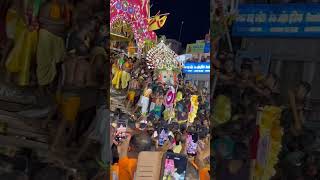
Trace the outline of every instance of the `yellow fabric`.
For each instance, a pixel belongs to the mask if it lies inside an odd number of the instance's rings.
[[[164,120],[167,121],[170,119],[174,119],[175,115],[175,113],[173,109],[167,109],[163,112]]]
[[[148,97],[152,94],[152,89],[146,89],[143,94],[143,96]]]
[[[135,91],[129,91],[128,94],[128,98],[130,102],[133,102],[134,100],[135,95]]]
[[[112,81],[112,85],[117,89],[121,88],[120,87],[120,82],[122,75],[122,71],[119,69],[115,69],[115,73],[114,77]]]
[[[112,67],[112,74],[114,75],[119,69],[116,64],[113,64]]]
[[[191,104],[192,110],[193,111],[189,112],[188,118],[188,122],[193,123],[195,118],[196,118],[196,114],[197,116],[199,102],[198,101],[198,96],[196,95],[192,95],[191,98]]]
[[[256,82],[258,82],[263,81],[265,77],[263,76],[265,75],[258,73],[260,74],[256,74],[255,78]]]
[[[61,8],[57,2],[56,1],[54,2],[53,3],[50,10],[50,17],[53,19],[59,19],[61,18],[61,14],[62,12]]]
[[[183,121],[178,121],[179,124],[182,124],[187,123],[188,120],[181,120]]]
[[[265,166],[266,167],[263,167],[257,163],[255,165],[254,170],[255,170],[253,175],[255,179],[264,180],[268,180],[273,176],[275,175],[275,171],[274,167],[278,162],[278,156],[282,148],[282,142],[283,130],[281,126],[280,125],[281,111],[282,111],[279,107],[273,106],[265,106],[263,109],[259,123],[260,133],[260,137],[267,136],[269,136],[270,140],[270,145],[266,155],[267,162]]]
[[[17,23],[19,18],[17,12],[15,10],[11,9],[9,9],[6,16],[6,32],[7,36],[9,39],[13,39],[14,40],[16,36],[16,31]]]
[[[129,70],[133,69],[132,68],[132,64],[128,62],[127,61],[124,65],[125,68]]]
[[[214,123],[218,125],[221,124],[228,122],[231,118],[231,102],[230,98],[227,97],[222,95],[219,95],[216,99],[214,103],[214,108],[215,110],[213,114],[214,122]]]
[[[9,72],[14,73],[18,73],[18,85],[23,86],[29,85],[30,75],[30,68],[32,59],[36,57],[35,56],[37,49],[38,35],[37,31],[29,31],[26,26],[23,22],[22,20],[18,20],[16,28],[16,35],[15,44],[7,59],[6,64],[6,68]]]
[[[128,52],[129,56],[133,56],[135,52],[134,42],[133,44],[132,40],[130,43],[129,41]]]
[[[121,75],[121,81],[122,89],[126,89],[128,85],[131,78],[130,74],[128,72],[124,71],[123,71]]]
[[[76,119],[80,106],[80,97],[65,97],[61,96],[60,99],[61,104],[60,105],[60,112],[62,113],[63,119],[71,123],[74,123]]]
[[[178,102],[182,100],[183,98],[183,96],[181,92],[179,91],[178,90],[176,97],[176,102]]]
[[[157,30],[164,26],[165,22],[166,22],[167,16],[163,16],[161,17],[158,15],[154,16],[153,18],[149,19],[148,20],[149,26],[148,30],[151,31]]]
[[[37,74],[38,82],[41,86],[50,84],[54,79],[56,75],[56,64],[61,61],[62,61],[63,55],[64,57],[65,49],[64,40],[60,37],[53,34],[44,29],[40,29],[39,34],[39,39],[37,51]]]
[[[175,153],[180,153],[182,149],[182,148],[181,144],[174,146],[173,151]]]
[[[112,80],[112,84],[116,89],[120,89],[120,85],[121,83],[121,88],[123,89],[127,88],[128,85],[131,78],[130,74],[117,68],[113,69],[115,70],[115,74]]]

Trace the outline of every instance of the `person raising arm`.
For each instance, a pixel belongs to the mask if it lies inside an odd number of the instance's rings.
[[[197,155],[195,159],[195,163],[198,168],[199,174],[199,179],[202,180],[210,180],[210,176],[209,171],[210,169],[206,167],[205,163],[205,159],[210,156],[210,140],[208,144],[202,151],[200,147],[196,148],[198,149]]]
[[[151,151],[151,146],[152,142],[150,136],[147,135],[149,134],[143,133],[139,133],[130,137],[130,136],[118,146],[119,157],[119,161],[118,165],[119,169],[119,175],[118,173],[119,180],[132,180],[134,179],[134,175],[137,167],[137,161],[139,153],[143,151]]]

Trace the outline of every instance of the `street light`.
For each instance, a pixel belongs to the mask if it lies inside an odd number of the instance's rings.
[[[179,43],[181,39],[181,34],[184,22],[183,20],[181,23],[181,24],[179,36]]]

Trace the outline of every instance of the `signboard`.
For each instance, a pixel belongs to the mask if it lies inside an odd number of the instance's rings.
[[[210,42],[207,42],[206,44],[205,42],[204,53],[210,53]]]
[[[194,62],[210,62],[210,53],[193,53],[191,59],[190,59],[187,61]]]
[[[196,40],[196,44],[205,43],[205,40]]]
[[[254,4],[245,5],[239,5],[239,14],[232,28],[232,34],[235,36],[245,36],[252,37],[256,36],[297,37],[316,37],[320,36],[320,4]]]
[[[184,67],[183,68],[183,73],[190,74],[210,74],[210,62],[205,62],[197,63],[191,62],[193,63],[185,63]]]
[[[188,44],[186,50],[186,54],[202,53],[204,52],[205,45],[204,41],[203,43],[200,43]]]

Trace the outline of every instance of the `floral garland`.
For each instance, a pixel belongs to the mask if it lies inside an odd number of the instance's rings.
[[[282,142],[283,130],[280,124],[281,110],[279,107],[271,106],[267,106],[263,108],[261,116],[260,122],[259,122],[260,136],[258,148],[257,162],[255,166],[255,170],[253,176],[258,180],[267,180],[271,179],[271,177],[275,175],[275,171],[274,167],[278,162],[278,156],[281,150],[282,146]]]
[[[193,123],[195,118],[197,115],[199,102],[198,101],[198,96],[196,95],[192,95],[190,100],[191,102],[191,109],[188,116],[188,121],[189,123]]]

